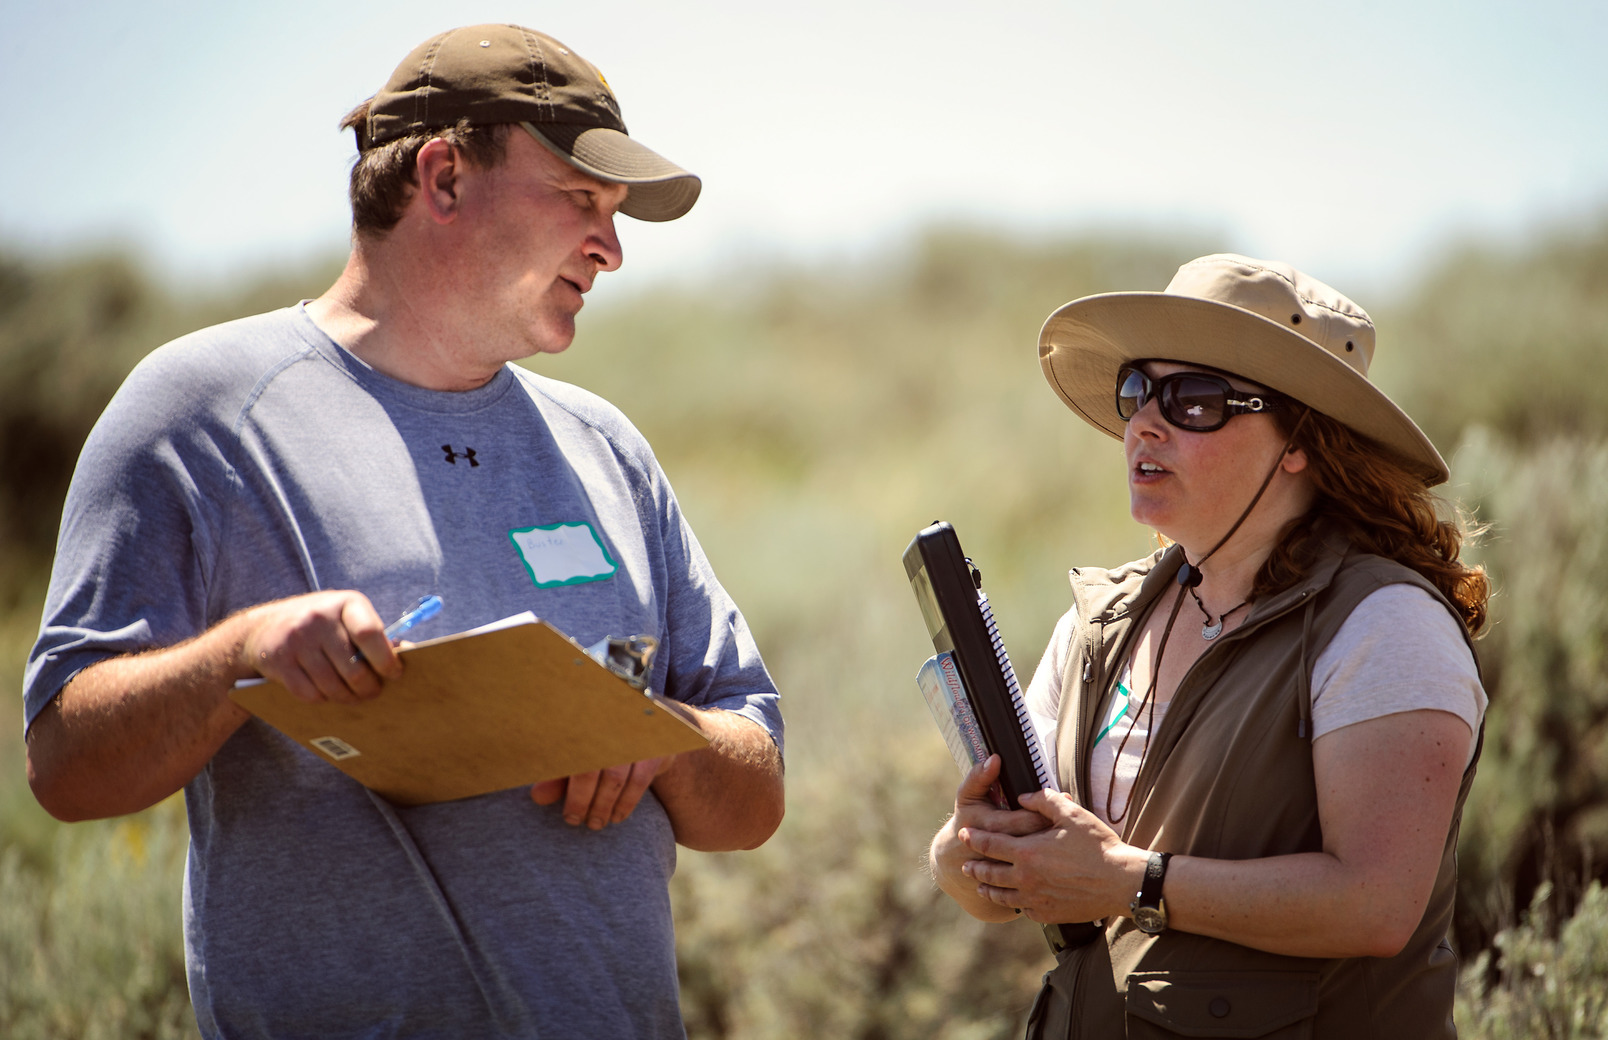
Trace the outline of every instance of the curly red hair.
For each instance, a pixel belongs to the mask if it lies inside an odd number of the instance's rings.
[[[1463,565],[1458,556],[1469,531],[1460,521],[1444,519],[1439,511],[1443,501],[1377,443],[1324,414],[1312,410],[1292,441],[1309,459],[1306,470],[1316,494],[1312,508],[1288,528],[1254,580],[1253,594],[1257,597],[1289,587],[1305,575],[1327,526],[1337,525],[1360,550],[1397,561],[1428,579],[1456,609],[1470,634],[1479,634],[1486,622],[1490,586],[1483,567]],[[1273,415],[1287,437],[1301,414],[1284,412]]]

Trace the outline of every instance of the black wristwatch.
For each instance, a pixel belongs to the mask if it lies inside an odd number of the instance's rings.
[[[1142,886],[1129,906],[1135,923],[1139,930],[1148,934],[1158,934],[1168,927],[1168,918],[1165,901],[1162,894],[1167,864],[1172,854],[1161,852],[1153,852],[1148,860]]]

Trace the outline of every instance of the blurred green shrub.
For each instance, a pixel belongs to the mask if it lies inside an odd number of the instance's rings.
[[[791,787],[787,831],[755,853],[684,859],[673,886],[684,1015],[692,1037],[928,1037],[952,1040],[1019,1035],[1049,953],[1038,929],[1027,922],[988,927],[965,916],[933,886],[925,868],[924,849],[946,812],[944,792],[953,790],[959,776],[945,754],[931,755],[925,741],[894,742],[869,756],[862,740],[832,771],[810,770],[808,781]]]
[[[48,267],[24,263],[18,256],[0,254],[0,368],[7,374],[0,384],[0,547],[15,572],[24,556],[48,555],[60,517],[60,504],[83,438],[130,367],[164,337],[163,322],[173,308],[126,255],[97,256]]]
[[[1595,880],[1587,887],[1573,916],[1561,921],[1554,911],[1549,884],[1538,888],[1529,910],[1517,924],[1496,934],[1491,948],[1484,951],[1465,969],[1455,1014],[1465,1040],[1599,1040],[1608,1034],[1608,901],[1608,893]]]
[[[1608,344],[1608,215],[1607,211],[1519,243],[1469,242],[1451,250],[1412,291],[1408,300],[1381,317],[1381,331],[1408,349],[1381,352],[1381,372],[1436,444],[1456,445],[1466,424],[1479,423],[1508,438],[1527,443],[1559,436],[1608,436],[1608,380],[1601,378],[1602,359]]]
[[[165,1040],[198,1035],[188,1002],[182,946],[181,876],[188,836],[181,802],[172,801],[139,816],[58,830],[51,871],[42,874],[23,863],[18,849],[0,847],[0,1034],[11,1040],[126,1040]]]
[[[1461,846],[1460,936],[1466,949],[1477,949],[1499,928],[1510,923],[1542,883],[1567,913],[1585,880],[1608,874],[1608,593],[1608,438],[1555,437],[1522,447],[1485,428],[1472,429],[1453,459],[1454,478],[1491,531],[1471,555],[1485,564],[1495,581],[1489,633],[1480,643],[1481,660],[1491,698],[1479,776],[1465,810]]]

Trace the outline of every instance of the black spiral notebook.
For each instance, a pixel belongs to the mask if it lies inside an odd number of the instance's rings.
[[[1046,788],[1058,789],[1036,736],[1024,698],[975,567],[964,554],[951,524],[938,522],[921,530],[903,553],[903,563],[937,653],[919,670],[918,684],[957,764],[965,771],[994,752],[1001,756],[1001,770],[996,803],[1017,809],[1019,795]]]

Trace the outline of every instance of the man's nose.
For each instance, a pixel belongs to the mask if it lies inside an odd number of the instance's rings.
[[[614,225],[614,215],[603,217],[600,225],[588,243],[587,254],[598,266],[600,270],[617,270],[623,261],[623,250]]]

